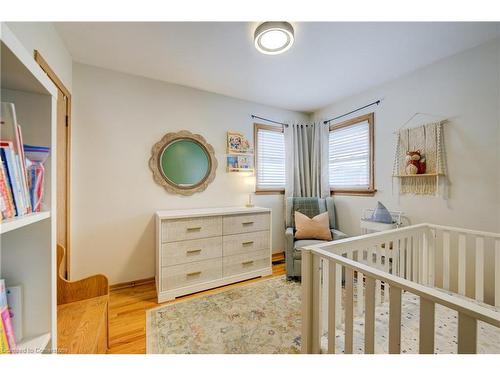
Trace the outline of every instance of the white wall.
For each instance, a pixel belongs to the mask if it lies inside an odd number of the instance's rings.
[[[381,104],[365,112],[375,111],[375,186],[378,191],[374,197],[336,196],[340,229],[351,235],[359,234],[359,218],[364,208],[373,208],[378,199],[390,209],[405,211],[413,223],[428,222],[492,231],[500,231],[500,180],[499,65],[499,39],[448,58],[389,83],[333,104],[314,113],[314,118],[330,118],[380,98],[384,99]],[[445,127],[445,138],[450,182],[450,196],[448,200],[432,196],[398,196],[396,183],[392,192],[391,178],[394,155],[395,139],[394,132],[416,112],[423,112],[442,115],[451,120]],[[414,126],[435,118],[429,117],[418,117],[408,125]]]
[[[63,41],[60,37],[52,23],[48,22],[7,22],[6,25],[12,31],[32,56],[34,50],[38,50],[67,88],[71,91],[72,85],[72,58]]]
[[[72,251],[71,261],[72,277],[77,278],[100,272],[108,276],[112,284],[154,276],[155,231],[153,214],[158,209],[169,209],[242,205],[246,203],[248,188],[240,174],[225,172],[225,142],[227,130],[241,131],[253,139],[253,122],[250,115],[254,113],[280,120],[308,119],[306,115],[248,102],[198,90],[76,63],[73,67],[73,90],[72,159]],[[152,145],[165,134],[184,129],[202,135],[215,149],[218,165],[215,181],[203,192],[187,197],[170,194],[154,182],[148,164]],[[273,250],[283,250],[283,195],[255,197],[256,205],[273,208]]]

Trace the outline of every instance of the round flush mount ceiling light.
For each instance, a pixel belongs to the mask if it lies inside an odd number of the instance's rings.
[[[254,34],[254,38],[255,48],[260,52],[264,54],[274,55],[282,53],[290,49],[294,42],[294,30],[291,24],[287,22],[264,22],[257,27]]]

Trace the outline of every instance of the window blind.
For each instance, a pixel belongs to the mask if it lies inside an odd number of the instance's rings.
[[[368,189],[370,186],[370,150],[369,127],[368,121],[363,121],[355,124],[330,131],[329,136],[329,181],[331,189]]]
[[[283,132],[272,131],[263,129],[257,129],[257,172],[256,181],[257,189],[265,190],[284,189],[285,185],[285,145]]]

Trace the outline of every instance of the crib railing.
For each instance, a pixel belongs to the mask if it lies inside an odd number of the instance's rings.
[[[335,327],[343,324],[345,335],[345,353],[353,353],[353,325],[355,315],[364,315],[364,353],[375,353],[375,305],[384,302],[389,302],[389,353],[399,353],[401,345],[401,307],[402,291],[407,291],[420,297],[419,353],[434,353],[435,304],[440,304],[458,312],[458,353],[475,353],[477,349],[477,319],[500,328],[500,314],[469,300],[445,293],[451,291],[493,305],[500,306],[500,234],[491,233],[426,224],[418,225],[379,233],[371,234],[309,247],[302,249],[303,326],[302,333],[302,349],[304,353],[319,353],[321,337],[326,331],[329,353],[335,353]]]

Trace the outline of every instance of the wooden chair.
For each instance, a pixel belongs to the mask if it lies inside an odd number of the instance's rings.
[[[63,246],[57,245],[57,293],[58,315],[58,351],[62,353],[75,354],[106,353],[109,348],[109,287],[107,277],[99,274],[76,281],[68,281],[61,275],[61,265],[66,251]]]

